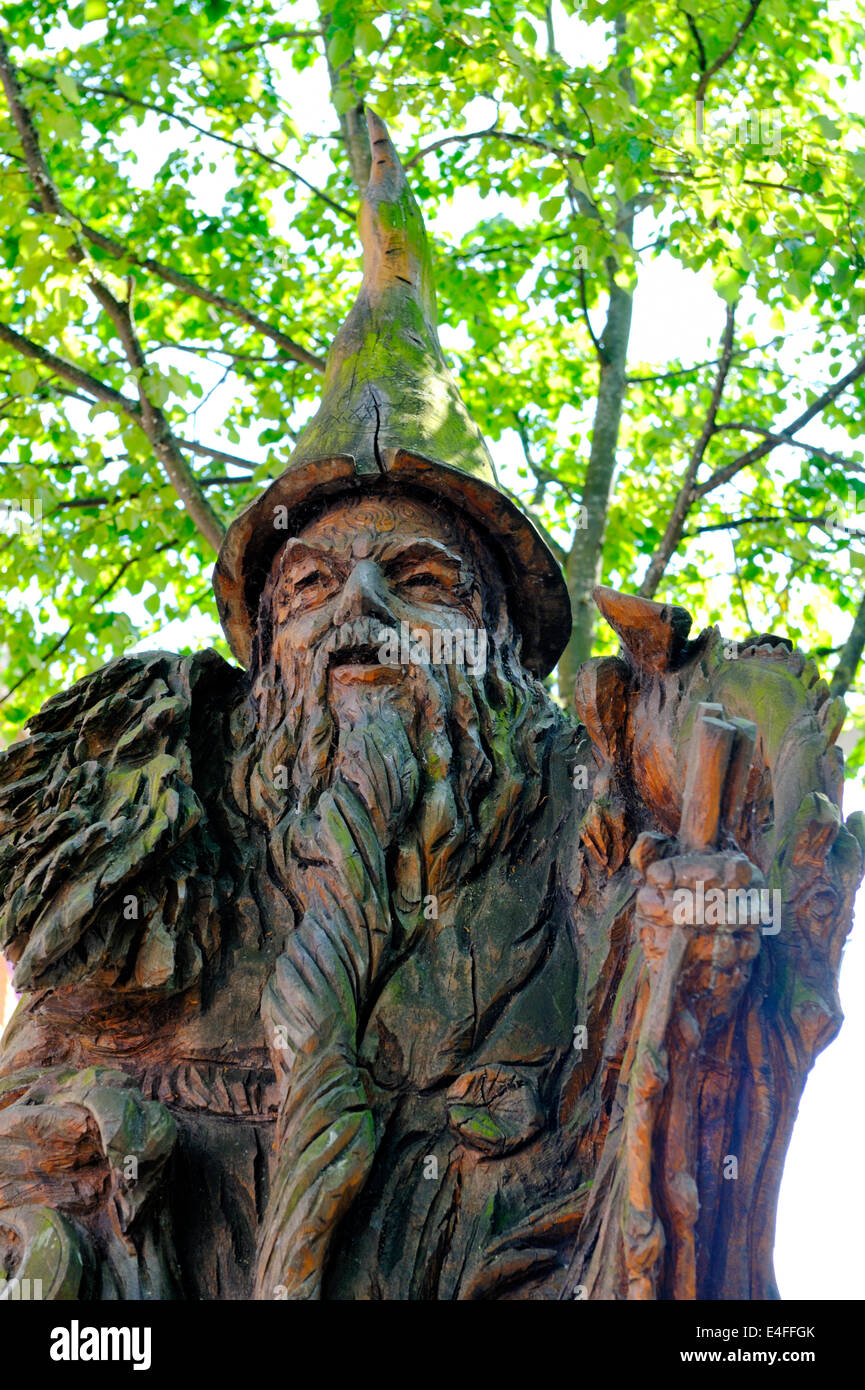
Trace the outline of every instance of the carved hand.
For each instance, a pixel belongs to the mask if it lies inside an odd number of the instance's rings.
[[[762,928],[760,914],[768,899],[759,895],[764,883],[762,872],[738,851],[694,851],[675,855],[675,842],[645,833],[637,840],[630,861],[646,876],[636,898],[636,924],[649,967],[655,974],[669,951],[671,940],[683,932],[685,945],[680,968],[680,986],[692,1000],[711,999],[710,1007],[701,1009],[716,1018],[727,1013],[739,996],[750,975],[751,964],[759,952]]]
[[[85,1211],[95,1206],[108,1179],[108,1166],[94,1117],[82,1104],[51,1101],[46,1093],[47,1088],[30,1074],[5,1078],[0,1103],[0,1210],[30,1204]]]
[[[732,831],[738,816],[754,745],[755,727],[742,720],[728,721],[720,704],[699,705],[690,746],[678,842],[644,832],[631,851],[631,863],[646,879],[637,896],[636,914],[641,943],[654,977],[665,960],[691,1001],[711,999],[711,1005],[701,1007],[701,1022],[726,1015],[749,978],[751,965],[759,950],[762,925],[774,931],[762,872],[733,844]],[[678,961],[669,960],[671,949]]]
[[[173,1297],[173,1254],[166,1229],[155,1213],[156,1232],[140,1219],[158,1185],[175,1139],[175,1121],[159,1102],[145,1101],[129,1077],[112,1069],[95,1067],[78,1072],[63,1067],[13,1072],[0,1081],[0,1261],[14,1255],[19,1263],[15,1278],[43,1277],[52,1297],[85,1297],[93,1279],[104,1297]],[[46,1261],[45,1231],[53,1241],[51,1259]],[[12,1248],[7,1247],[9,1230],[14,1238]]]

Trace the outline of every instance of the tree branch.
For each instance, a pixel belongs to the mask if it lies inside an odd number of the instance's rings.
[[[134,327],[131,298],[123,304],[86,264],[86,256],[77,237],[66,252],[73,264],[85,266],[89,288],[114,329],[136,378],[138,389],[139,421],[176,492],[200,533],[218,550],[224,533],[224,526],[198,484],[192,470],[181,453],[164,412],[150,400],[145,387],[147,363]],[[22,99],[17,75],[4,42],[0,36],[0,78],[38,200],[43,211],[62,225],[70,224],[45,162],[31,116]],[[128,412],[125,398],[116,392],[117,401]]]
[[[281,360],[279,354],[266,355],[247,353],[213,343],[183,343],[168,339],[151,341],[151,351],[172,350],[206,358],[211,360],[215,357],[228,357],[234,362],[249,363],[247,364],[278,366]]]
[[[603,333],[599,341],[601,353],[598,390],[592,426],[592,440],[581,493],[580,527],[567,556],[565,572],[572,610],[572,634],[558,667],[559,694],[570,704],[578,666],[591,655],[597,615],[591,594],[601,578],[604,544],[617,457],[617,449],[626,390],[627,359],[633,307],[633,292],[616,281],[617,264],[611,255],[605,261],[609,299]],[[626,50],[627,20],[623,12],[615,15],[616,56],[623,64],[618,71],[619,82],[631,105],[634,101],[634,87]],[[625,202],[616,226],[629,246],[633,246],[634,200]],[[583,196],[575,189],[568,169],[568,195],[572,210],[575,199],[583,208]],[[591,199],[585,199],[593,215],[603,222]]]
[[[777,434],[717,470],[703,483],[695,489],[696,497],[701,498],[731,478],[739,471],[768,454],[777,446],[776,439],[785,444],[794,442],[790,437],[800,430],[848,387],[865,374],[865,356],[849,372],[830,387],[789,425],[781,429]]]
[[[582,316],[596,355],[602,365],[608,362],[604,348],[595,335],[591,322],[587,303],[584,268],[579,266],[579,282]]]
[[[138,403],[67,360],[61,358],[0,322],[0,340],[17,350],[21,355],[33,360],[86,393],[91,399],[99,401],[118,411],[143,428],[142,412]],[[259,466],[255,462],[214,447],[175,436],[176,443],[194,454],[252,470]]]
[[[450,253],[450,259],[459,262],[474,260],[483,255],[497,255],[504,257],[514,252],[528,250],[534,255],[538,244],[544,245],[549,242],[573,239],[573,233],[567,229],[560,232],[551,233],[541,238],[537,241],[527,241],[511,240],[497,244],[493,242],[481,244],[464,252],[455,251]]]
[[[99,603],[113,591],[129,568],[143,557],[140,553],[135,553],[124,561],[111,581],[91,600],[91,607]],[[44,667],[66,642],[77,625],[73,622],[41,658],[40,667]],[[19,679],[0,696],[0,704],[4,703],[34,674],[38,667],[30,667]],[[157,545],[149,554],[157,554],[178,545],[176,539]]]
[[[73,222],[80,235],[112,256],[138,266],[174,286],[248,325],[269,338],[292,358],[321,372],[325,366],[324,359],[304,348],[288,336],[269,324],[257,314],[222,294],[205,287],[188,275],[179,272],[152,257],[140,256],[117,237],[99,231],[80,221],[62,203],[45,166],[30,115],[22,100],[16,72],[0,38],[0,73],[25,156],[25,162],[34,184],[39,206],[65,222]]]
[[[697,177],[686,169],[674,170],[655,167],[651,167],[650,172],[653,177],[670,180],[677,180],[686,181],[696,186],[705,187],[726,187],[722,180],[713,174],[706,177]],[[741,185],[785,191],[802,196],[807,196],[804,189],[794,185],[749,178],[742,178]]]
[[[178,442],[192,453],[199,456],[244,468],[253,472],[259,465],[250,460],[232,454],[215,447],[203,445],[197,442],[178,437]]]
[[[755,630],[749,613],[746,595],[740,571],[734,536],[731,534],[729,538],[730,540],[736,579],[744,614],[748,627],[751,631]]]
[[[766,524],[776,522],[787,522],[819,527],[825,530],[831,530],[824,525],[830,514],[824,512],[815,515],[797,514],[799,513],[772,514],[742,517],[723,522],[711,523],[695,527],[684,534],[692,536],[713,532],[736,529],[753,524]]]
[[[677,7],[684,16],[688,26],[697,46],[698,58],[698,66],[701,72],[705,72],[707,65],[707,57],[702,37],[696,23],[690,13],[683,9],[681,5],[677,3]]]
[[[843,696],[854,682],[865,646],[865,593],[863,595],[850,632],[842,650],[830,683],[830,692],[832,696]]]
[[[0,322],[0,340],[17,350],[22,355],[40,363],[62,379],[84,391],[92,398],[100,401],[123,413],[140,424],[140,410],[136,402],[65,359],[59,357]]]
[[[253,49],[277,44],[286,39],[299,38],[313,38],[318,37],[319,31],[315,29],[298,29],[287,28],[275,31],[272,35],[262,37],[252,41],[236,41],[225,46],[221,51],[227,54],[242,53]]]
[[[201,486],[214,486],[218,485],[223,486],[248,485],[252,479],[248,476],[203,476],[198,479]]]
[[[126,105],[140,108],[174,121],[195,132],[225,145],[240,153],[254,156],[287,174],[341,216],[354,224],[355,218],[351,211],[331,198],[328,194],[311,183],[297,171],[274,156],[266,154],[255,145],[246,145],[198,124],[188,117],[169,108],[134,97],[119,86],[105,86],[81,82],[82,92],[123,101]],[[52,76],[28,72],[33,80],[50,85]]]
[[[553,145],[537,137],[504,131],[494,126],[470,132],[465,132],[441,138],[424,147],[413,155],[404,165],[406,170],[418,163],[427,155],[449,144],[456,143],[466,143],[473,140],[487,138],[495,138],[507,143],[536,148],[563,159],[573,159],[581,162],[586,156],[579,150],[566,150]]]
[[[680,368],[662,373],[653,374],[644,376],[628,376],[627,384],[648,384],[653,382],[666,380],[692,374],[705,368],[719,365],[721,358],[716,358],[699,363],[687,368]],[[735,362],[755,351],[764,351],[773,344],[771,342],[732,353],[732,360]],[[725,427],[727,426],[717,426],[716,431]]]
[[[727,48],[702,74],[696,91],[695,100],[699,102],[704,100],[710,82],[713,77],[737,51],[747,31],[755,19],[761,0],[751,0],[748,12],[739,26],[733,39]]]
[[[675,501],[664,535],[651,560],[646,574],[638,591],[641,596],[651,598],[656,592],[666,566],[680,541],[689,510],[695,499],[694,485],[699,468],[715,428],[715,422],[732,361],[734,338],[735,306],[728,305],[719,364],[709,408],[701,432],[693,447],[682,485]]]
[[[302,346],[251,310],[222,294],[202,285],[196,280],[151,257],[139,255],[118,239],[82,223],[80,227],[81,234],[90,242],[117,259],[122,259],[141,268],[167,283],[217,308],[225,314],[246,324],[267,337],[293,359],[320,372],[324,372],[325,360]]]
[[[579,506],[579,499],[568,486],[564,483],[556,472],[545,467],[532,458],[527,433],[519,412],[515,412],[515,428],[520,440],[525,461],[528,468],[539,483],[556,485],[574,505]],[[564,561],[567,553],[559,546],[563,553],[558,557]]]
[[[848,470],[857,470],[859,466],[844,457],[807,442],[793,438],[789,434],[772,431],[764,427],[738,421],[736,422],[726,422],[715,427],[715,434],[726,432],[747,432],[757,434],[772,442],[773,446],[785,445],[803,450],[828,462],[837,464]]]

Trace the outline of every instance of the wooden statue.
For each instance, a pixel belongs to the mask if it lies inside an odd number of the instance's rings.
[[[841,1023],[835,984],[865,843],[861,817],[841,822],[841,705],[810,661],[775,636],[725,644],[713,628],[690,640],[687,612],[600,588],[596,602],[621,639],[621,655],[587,662],[577,678],[577,722],[550,700],[542,683],[569,637],[569,600],[559,568],[535,528],[498,489],[490,458],[442,361],[424,227],[383,124],[368,116],[374,168],[362,215],[366,278],[330,356],[322,404],[282,475],[230,527],[213,577],[225,629],[238,662],[157,652],[118,659],[49,701],[0,763],[0,942],[23,994],[0,1053],[0,1274],[40,1281],[45,1299],[775,1299],[772,1265],[774,1215],[785,1152],[807,1071]]]

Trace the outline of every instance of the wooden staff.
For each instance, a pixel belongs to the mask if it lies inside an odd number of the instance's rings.
[[[701,1039],[698,1024],[689,1010],[682,1010],[678,1030],[681,1047],[672,1075],[668,1075],[665,1044],[674,1015],[678,986],[688,944],[687,928],[673,922],[663,960],[650,979],[649,998],[641,1026],[632,1075],[632,1098],[627,1125],[627,1209],[623,1235],[630,1299],[654,1299],[665,1232],[653,1208],[651,1185],[657,1115],[665,1088],[671,1109],[683,1113],[682,1123],[674,1130],[684,1138],[680,1149],[666,1152],[664,1178],[666,1198],[677,1237],[673,1265],[673,1297],[679,1301],[696,1297],[696,1269],[694,1232],[699,1206],[695,1174],[696,1127],[694,1121],[697,1051]],[[679,833],[679,850],[687,854],[713,853],[732,836],[741,807],[756,737],[756,727],[747,721],[726,719],[721,705],[704,703],[698,705],[689,750]]]

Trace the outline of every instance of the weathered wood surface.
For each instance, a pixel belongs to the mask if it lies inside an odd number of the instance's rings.
[[[611,1118],[566,1288],[581,1286],[594,1298],[777,1298],[772,1266],[775,1211],[784,1158],[807,1071],[841,1024],[836,977],[862,867],[863,823],[858,812],[845,829],[839,813],[843,760],[835,743],[841,712],[814,665],[782,639],[765,636],[740,644],[723,642],[714,630],[687,641],[690,623],[683,611],[599,589],[596,601],[622,638],[631,685],[614,752],[601,749],[610,787],[619,782],[619,804],[641,803],[653,824],[635,841],[630,860],[641,881],[634,908],[631,967],[639,983],[614,1005],[620,1047],[612,1062],[618,1078]],[[755,923],[748,911],[706,916],[704,926],[674,926],[676,889],[700,885],[705,901],[714,887],[735,893],[765,884],[779,895],[778,920]],[[577,692],[591,690],[591,662],[583,671]]]
[[[9,1268],[26,1267],[27,1231],[58,1227],[52,1285],[61,1297],[558,1298],[772,1298],[771,1248],[778,1183],[799,1095],[811,1061],[840,1023],[835,982],[862,850],[838,818],[837,712],[799,654],[766,640],[728,660],[716,633],[678,649],[663,630],[583,669],[577,690],[582,727],[570,723],[515,661],[505,598],[479,537],[419,503],[385,498],[336,503],[280,554],[265,593],[268,639],[249,678],[214,657],[139,656],[115,663],[44,707],[29,738],[3,755],[0,793],[2,940],[27,991],[2,1047],[0,1102],[0,1217]],[[483,678],[452,668],[381,666],[371,648],[386,611],[423,627],[486,620],[492,635]],[[677,885],[746,887],[764,880],[783,894],[781,929],[772,935],[746,921],[691,927],[671,922]],[[601,598],[615,623],[616,595]]]
[[[489,461],[440,358],[423,225],[382,124],[370,117],[375,167],[363,214],[369,261],[357,310],[334,345],[324,403],[284,473],[230,528],[213,578],[228,636],[247,673],[211,654],[127,656],[47,702],[24,740],[0,756],[0,943],[24,995],[0,1048],[0,1274],[41,1279],[48,1298],[322,1299],[759,1299],[777,1297],[771,1260],[778,1187],[796,1108],[812,1060],[840,1026],[836,979],[865,844],[862,816],[841,822],[842,759],[835,742],[844,714],[812,662],[774,636],[729,645],[712,629],[690,640],[686,611],[599,588],[595,599],[622,641],[620,655],[587,662],[576,678],[576,722],[539,684],[568,638],[568,604],[560,569],[529,521],[497,490]]]

